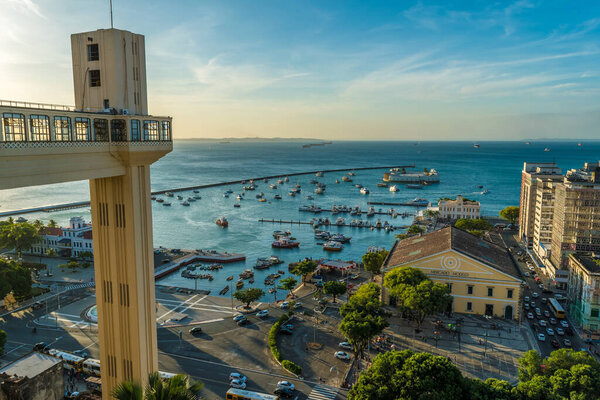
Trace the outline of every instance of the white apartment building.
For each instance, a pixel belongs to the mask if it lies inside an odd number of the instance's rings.
[[[533,241],[532,248],[537,257],[546,267],[551,268],[550,254],[552,239],[552,231],[554,208],[554,201],[556,184],[558,183],[556,178],[537,178],[536,182],[535,201],[535,211],[533,227]]]
[[[439,216],[442,218],[451,219],[476,219],[480,217],[480,202],[469,200],[458,194],[454,200],[442,199],[438,201]]]
[[[69,227],[46,227],[42,233],[41,237],[41,241],[34,245],[29,251],[32,254],[37,254],[42,255],[47,253],[49,249],[53,249],[61,257],[76,257],[83,252],[89,252],[93,253],[92,228],[91,224],[85,222],[82,217],[74,217],[70,219]]]

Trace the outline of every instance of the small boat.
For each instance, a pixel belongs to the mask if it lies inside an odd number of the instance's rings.
[[[391,192],[395,192],[399,191],[398,187],[395,185],[393,185],[389,187],[389,191]]]
[[[347,182],[352,182],[352,179],[347,176],[343,176],[342,179],[342,181]]]
[[[229,291],[229,286],[225,286],[219,293],[220,296],[221,294],[221,296],[225,294]]]
[[[344,234],[335,234],[331,236],[330,236],[329,240],[332,241],[334,241],[342,243],[346,243],[350,242],[351,238],[351,237],[343,235]]]
[[[281,179],[278,179],[277,183],[281,185],[282,184],[285,182]]]
[[[290,191],[289,194],[290,197],[295,197],[296,193],[294,191]]]
[[[199,193],[199,190],[193,190],[193,193],[197,193],[195,194]]]
[[[381,187],[388,187],[388,184],[383,182],[380,182],[376,184],[378,185],[376,186]]]
[[[336,225],[341,226],[342,226],[346,223],[345,222],[344,218],[340,217],[338,217],[338,219],[336,221]]]
[[[238,280],[236,283],[236,289],[241,289],[244,285],[244,284],[243,280]]]
[[[201,198],[201,196],[199,195],[194,195],[193,198],[197,200],[200,200]]]
[[[196,199],[192,197],[188,197],[189,198],[185,201],[191,202],[189,203],[194,202],[196,201]]]
[[[359,183],[354,185],[356,186],[355,187],[360,189],[361,187],[362,189],[363,185]]]
[[[178,195],[177,198],[179,200],[183,200],[183,197],[180,195]]]
[[[315,231],[314,237],[317,239],[322,240],[329,240],[329,239],[331,235],[329,232],[325,231]]]
[[[225,217],[221,217],[217,219],[215,223],[219,226],[224,227],[222,228],[228,227],[228,222],[226,218]]]
[[[336,184],[339,184],[340,182],[337,178],[335,181]]]
[[[233,205],[234,208],[240,208],[241,206],[241,205],[236,203],[236,204]]]
[[[174,197],[173,193],[171,192],[166,192],[165,195],[167,197]]]
[[[277,194],[273,197],[275,198],[273,199],[280,200],[282,199],[281,195]]]
[[[289,178],[287,176],[284,178],[284,182],[289,182]]]
[[[292,248],[299,247],[300,242],[286,238],[280,238],[275,241],[272,242],[272,247],[275,248]]]
[[[226,280],[229,281],[233,280],[234,276],[233,275],[228,277],[227,276]]]
[[[321,171],[318,172],[314,175],[317,177],[321,177],[323,176],[323,172]]]
[[[258,199],[262,198],[264,195],[264,193],[262,192],[256,195],[257,200]]]
[[[275,288],[270,288],[269,291],[270,294],[273,294],[277,292]]]
[[[282,262],[285,262],[278,257],[273,255],[269,257],[268,260],[271,264],[272,265],[276,265],[284,263]]]
[[[419,205],[426,206],[429,204],[428,200],[420,198],[416,198],[409,202],[412,205]]]
[[[266,202],[267,200],[263,197],[262,197],[257,200],[260,202]]]
[[[475,148],[479,148],[481,146],[477,143],[476,143],[472,146]]]
[[[229,189],[225,192],[231,194],[233,193],[233,190],[231,189]]]
[[[253,284],[255,282],[254,278],[251,278],[249,281],[250,284]]]
[[[365,187],[364,187],[360,189],[360,193],[366,195],[370,193],[369,189]]]
[[[310,200],[314,200],[314,196],[310,195],[309,195],[305,197],[307,198],[305,199]]]
[[[546,152],[550,152],[552,150],[548,147],[547,147],[543,150]]]
[[[342,250],[343,246],[343,244],[339,242],[333,241],[327,241],[323,246],[323,250],[333,252],[338,252]]]
[[[160,198],[156,199],[156,202],[158,203],[162,203],[165,201],[163,200],[165,199]]]
[[[271,189],[277,189],[277,185],[275,184],[271,184],[269,185]]]
[[[324,193],[324,189],[320,187],[317,187],[314,192],[316,194],[322,194]]]
[[[488,189],[484,189],[481,193],[483,195],[489,194],[488,193]]]
[[[579,141],[578,146],[581,147],[582,145],[581,141],[580,143]]]
[[[353,172],[349,172],[348,175],[350,176],[354,176],[357,175]]]
[[[382,229],[383,227],[382,221],[379,219],[378,218],[377,222],[376,222],[374,227],[377,229]]]
[[[152,195],[151,200],[155,201],[157,199],[155,198],[157,197],[153,196]]]
[[[186,201],[185,201],[180,204],[183,206],[189,207],[190,205],[190,203]]]
[[[422,189],[423,187],[423,185],[419,184],[406,184],[406,188],[411,189]]]
[[[164,201],[163,206],[171,206],[171,203],[169,202],[165,202]]]
[[[284,275],[285,273],[286,272],[282,270],[278,270],[278,272],[280,275]]]
[[[229,194],[226,192],[224,193],[223,194],[224,199],[225,198],[229,198]]]
[[[483,189],[483,185],[478,185],[476,186],[480,189]]]
[[[284,237],[290,237],[291,235],[291,231],[283,231],[277,230],[273,232],[273,236],[276,240],[277,239]]]

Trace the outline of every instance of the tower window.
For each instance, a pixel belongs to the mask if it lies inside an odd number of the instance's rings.
[[[101,85],[100,74],[100,70],[90,70],[89,73],[90,87],[100,87]]]
[[[98,61],[99,59],[99,51],[98,44],[88,44],[87,47],[88,57],[88,61]]]

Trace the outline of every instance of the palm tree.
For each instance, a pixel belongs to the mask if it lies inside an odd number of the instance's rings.
[[[57,227],[57,222],[55,220],[51,219],[50,219],[48,223],[48,227]]]
[[[197,392],[202,390],[203,384],[199,382],[192,382],[188,376],[180,374],[176,375],[169,379],[163,379],[158,372],[149,373],[148,383],[144,392],[142,386],[135,382],[127,381],[121,383],[113,389],[112,396],[118,400],[198,400]]]

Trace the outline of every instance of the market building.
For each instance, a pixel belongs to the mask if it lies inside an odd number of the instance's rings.
[[[396,242],[383,266],[383,276],[398,267],[408,266],[420,269],[433,281],[448,285],[454,298],[451,311],[458,313],[493,316],[519,320],[521,309],[520,305],[524,283],[512,258],[507,249],[454,227],[448,227],[437,231]],[[385,304],[395,305],[395,301],[382,286],[382,299]]]

